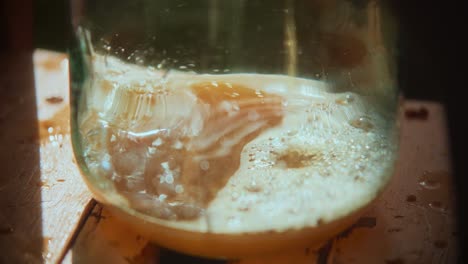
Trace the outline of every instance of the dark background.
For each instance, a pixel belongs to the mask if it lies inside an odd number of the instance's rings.
[[[459,41],[463,34],[468,34],[468,25],[463,29],[466,14],[465,9],[455,1],[437,1],[398,0],[390,2],[400,24],[400,35],[399,48],[400,54],[399,63],[400,87],[407,98],[411,98],[444,102],[448,100],[448,92],[457,92],[452,88],[446,87],[458,76],[454,76],[458,70],[455,64],[466,48],[461,46]],[[69,25],[67,0],[35,0],[33,4],[33,46],[60,51],[65,51],[67,46],[67,36]],[[1,23],[0,31],[5,24]],[[352,0],[356,2],[365,0]]]
[[[468,221],[465,208],[466,194],[464,179],[468,175],[465,157],[466,138],[468,134],[466,127],[468,120],[466,106],[468,102],[468,96],[465,91],[468,87],[468,76],[466,54],[468,47],[464,39],[468,34],[467,11],[464,1],[442,1],[396,0],[390,2],[400,23],[399,49],[400,53],[398,63],[400,87],[407,98],[442,102],[446,106],[449,124],[450,138],[454,163],[455,181],[459,211],[460,246],[464,248],[468,242],[466,238],[467,232],[465,225]],[[16,50],[26,50],[37,47],[61,51],[65,51],[67,46],[67,30],[69,26],[67,0],[0,0],[0,48],[2,52]],[[460,263],[467,263],[464,258]],[[464,255],[463,250],[459,251]]]

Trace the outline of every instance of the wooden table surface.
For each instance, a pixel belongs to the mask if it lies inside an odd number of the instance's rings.
[[[383,263],[390,264],[413,263],[454,263],[457,255],[455,222],[451,173],[444,108],[439,104],[430,102],[406,101],[401,119],[401,148],[397,170],[389,187],[375,205],[354,225],[326,243],[318,250],[302,248],[276,255],[243,260],[229,261],[210,260],[187,256],[160,248],[150,242],[142,235],[131,230],[93,200],[82,180],[72,153],[69,126],[68,61],[65,55],[37,49],[33,54],[20,54],[3,56],[0,70],[0,147],[0,161],[2,172],[0,179],[0,263],[172,263],[176,261],[183,263],[316,263],[320,264],[363,263]]]

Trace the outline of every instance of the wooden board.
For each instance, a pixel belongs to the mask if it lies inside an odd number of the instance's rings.
[[[3,58],[6,71],[2,69],[0,107],[2,129],[0,133],[0,145],[2,149],[0,159],[2,171],[0,186],[0,205],[2,209],[0,216],[0,263],[56,263],[61,259],[91,199],[90,195],[82,180],[77,166],[74,161],[70,139],[68,96],[68,62],[65,55],[37,50],[34,55],[29,53],[17,54]]]
[[[33,54],[25,54],[2,59],[9,62],[1,67],[0,84],[0,125],[1,167],[3,172],[0,178],[0,205],[2,209],[0,216],[0,263],[171,263],[178,261],[185,263],[227,263],[220,261],[196,258],[159,248],[151,243],[143,236],[132,231],[99,205],[91,201],[91,197],[82,181],[77,167],[73,160],[68,124],[68,91],[67,60],[64,55],[45,51],[37,51]],[[302,248],[272,256],[227,262],[244,264],[259,263],[335,263],[453,263],[456,257],[456,236],[450,163],[444,109],[438,103],[410,101],[403,104],[406,112],[402,117],[400,158],[396,174],[387,190],[371,210],[353,226],[317,250]]]

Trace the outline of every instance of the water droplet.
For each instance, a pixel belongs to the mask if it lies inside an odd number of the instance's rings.
[[[446,209],[442,204],[440,201],[433,201],[428,204],[430,208],[440,212],[445,212],[446,210]]]
[[[440,182],[433,180],[427,179],[425,180],[421,180],[419,183],[419,185],[428,190],[434,190],[440,188]]]

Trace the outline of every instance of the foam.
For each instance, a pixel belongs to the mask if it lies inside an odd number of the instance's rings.
[[[208,109],[200,103],[190,86],[209,81],[214,84],[241,85],[282,98],[282,121],[265,130],[244,145],[241,151],[239,167],[208,204],[204,205],[191,200],[186,204],[178,198],[178,205],[190,205],[190,220],[174,219],[164,202],[160,195],[148,202],[160,207],[155,215],[169,226],[194,231],[220,233],[236,233],[270,231],[280,231],[316,226],[344,216],[364,206],[372,200],[389,179],[395,157],[394,137],[391,120],[387,120],[365,97],[352,93],[333,93],[325,82],[277,75],[244,74],[202,75],[173,72],[163,74],[138,66],[125,64],[112,57],[108,58],[104,68],[104,57],[96,57],[94,63],[96,75],[89,97],[88,111],[81,119],[82,134],[86,136],[85,149],[87,165],[96,178],[102,177],[102,181],[118,181],[125,177],[126,184],[134,184],[129,189],[142,195],[148,195],[148,182],[141,182],[138,177],[149,165],[148,155],[156,154],[166,138],[159,137],[171,135],[171,128],[177,127],[183,138],[200,136]],[[105,142],[115,142],[116,133],[109,135],[111,128],[130,139],[125,147],[138,149],[132,156],[122,156],[121,163],[139,161],[139,165],[120,168],[126,175],[105,176],[101,163],[109,171],[109,151]],[[161,181],[179,195],[189,192],[190,187],[174,181],[185,176],[166,164]],[[177,139],[169,144],[177,150],[190,145]],[[214,165],[200,157],[200,169],[207,171]],[[220,108],[229,112],[237,106],[223,103]],[[102,135],[96,139],[88,137],[91,130]],[[253,122],[260,117],[249,113],[248,119]],[[225,155],[227,151],[220,148],[217,155]],[[144,143],[144,138],[153,138],[150,142]],[[259,129],[252,125],[245,129]],[[241,140],[231,136],[233,142]],[[262,124],[260,120],[251,124]]]

